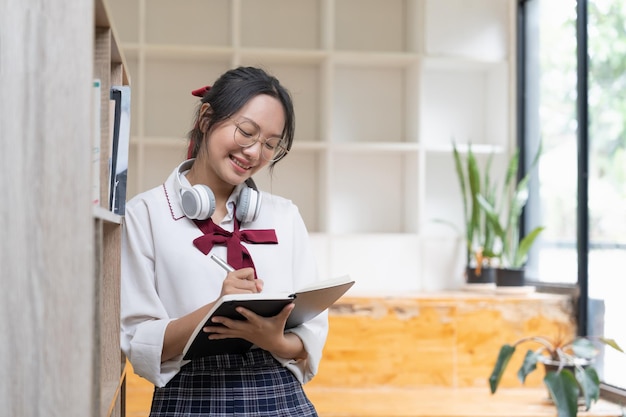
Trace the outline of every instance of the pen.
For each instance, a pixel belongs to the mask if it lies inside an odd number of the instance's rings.
[[[213,260],[225,270],[225,271],[230,272],[235,271],[235,269],[225,261],[221,258],[215,255],[216,254],[211,254],[211,259]]]

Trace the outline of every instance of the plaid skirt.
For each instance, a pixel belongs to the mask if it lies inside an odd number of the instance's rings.
[[[210,356],[195,360],[181,368],[180,372],[164,387],[155,389],[151,408],[150,417],[197,417],[201,416],[222,417],[241,416],[270,417],[317,417],[316,410],[305,394],[301,384],[289,370],[285,368],[266,351],[259,349],[254,349],[244,354],[230,354]]]

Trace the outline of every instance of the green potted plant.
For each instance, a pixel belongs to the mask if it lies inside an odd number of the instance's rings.
[[[495,196],[495,187],[491,180],[490,172],[493,154],[489,155],[482,174],[476,157],[472,150],[471,144],[468,144],[467,157],[463,159],[455,143],[453,141],[453,153],[456,171],[462,198],[465,233],[467,283],[495,283],[495,273],[492,262],[496,255],[494,248],[496,237],[492,223],[488,219],[478,200],[478,195],[482,196],[488,202],[493,203]]]
[[[579,401],[584,402],[585,410],[589,410],[592,403],[598,400],[600,389],[600,381],[596,370],[593,365],[594,359],[599,351],[596,344],[604,344],[622,352],[621,348],[614,340],[601,337],[581,336],[568,341],[552,341],[546,337],[535,336],[522,338],[512,344],[505,344],[501,347],[489,380],[490,391],[494,395],[511,358],[519,345],[530,342],[534,342],[540,346],[536,349],[527,351],[522,364],[517,373],[518,378],[523,384],[530,373],[536,370],[538,362],[543,364],[545,370],[543,381],[553,402],[557,409],[558,417],[577,417]]]
[[[528,185],[530,178],[530,173],[537,164],[541,153],[541,145],[532,161],[529,171],[521,180],[517,181],[517,177],[519,165],[519,148],[509,159],[501,195],[498,202],[490,195],[478,195],[476,199],[483,210],[500,244],[497,256],[499,260],[499,266],[496,273],[496,284],[500,286],[521,286],[524,282],[524,267],[528,257],[528,253],[537,238],[545,228],[544,226],[537,226],[524,237],[520,239],[520,222],[523,210],[528,200]]]

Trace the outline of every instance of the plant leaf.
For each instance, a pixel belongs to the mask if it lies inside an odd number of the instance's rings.
[[[576,374],[576,378],[582,390],[585,401],[586,410],[589,410],[591,404],[599,399],[600,392],[599,387],[600,382],[597,373],[593,367],[581,368],[583,367],[577,367],[575,372]]]
[[[496,237],[492,223],[487,217],[487,216],[483,209],[481,220],[483,255],[488,258],[495,258],[499,256],[495,251]],[[495,183],[492,183],[490,173],[494,154],[492,152],[487,161],[485,170],[483,187],[480,194],[495,207],[496,199],[496,188]]]
[[[477,195],[477,200],[485,212],[489,221],[491,221],[495,232],[498,237],[502,237],[505,232],[504,228],[500,221],[498,214],[495,209],[492,203],[487,200],[483,195]]]
[[[612,339],[600,337],[599,340],[603,343],[613,348],[618,351],[623,353],[623,351],[622,349],[617,343],[614,339]]]
[[[591,340],[582,337],[574,340],[571,346],[573,351],[576,356],[587,359],[591,359],[597,355],[598,350]]]
[[[507,344],[506,344],[501,347],[495,365],[489,378],[490,389],[492,394],[496,392],[498,386],[504,372],[512,356],[515,351],[515,347]]]
[[[455,165],[457,176],[461,190],[461,194],[463,206],[463,210],[464,220],[466,228],[466,236],[467,246],[466,263],[469,264],[470,258],[472,235],[473,231],[469,223],[468,205],[467,198],[467,193],[464,173],[463,166],[460,155],[457,149],[455,141],[453,143],[453,153]]]
[[[577,417],[578,406],[577,402],[578,398],[578,386],[575,376],[569,371],[564,369],[557,373],[553,371],[547,372],[544,378],[544,383],[548,389],[557,409],[558,417]]]
[[[480,172],[477,161],[471,149],[471,146],[468,146],[467,164],[468,176],[468,182],[470,197],[469,204],[471,212],[470,215],[470,222],[467,229],[471,230],[470,241],[470,245],[473,244],[475,239],[478,239],[480,245],[481,237],[480,225],[481,209],[479,204],[477,201],[476,197],[481,191],[481,183]]]
[[[447,226],[448,226],[453,229],[459,234],[463,233],[462,232],[456,224],[451,221],[444,219],[435,218],[430,220],[434,222],[435,223],[443,224]]]
[[[526,261],[528,252],[533,243],[529,241],[528,248],[526,248],[520,253],[521,240],[519,234],[519,224],[523,209],[527,203],[529,194],[528,188],[532,172],[537,164],[542,151],[542,144],[541,141],[531,164],[523,178],[518,180],[520,150],[518,149],[513,153],[509,161],[505,175],[505,180],[501,195],[502,201],[501,207],[503,220],[504,224],[500,223],[500,227],[501,231],[498,236],[501,242],[502,248],[500,257],[503,265],[516,268],[521,267]],[[495,223],[495,218],[491,216],[491,221]],[[536,236],[529,240],[535,240]],[[504,211],[506,207],[509,211]],[[508,204],[504,204],[505,200]]]
[[[521,367],[518,371],[518,378],[523,385],[528,374],[529,374],[535,370],[539,355],[539,354],[531,350],[528,350],[525,357]]]
[[[528,252],[532,246],[534,242],[539,235],[546,227],[540,226],[534,229],[527,235],[522,239],[520,243],[516,255],[515,253],[514,261],[512,267],[517,268],[522,267],[526,261]]]
[[[518,175],[519,157],[520,152],[518,148],[509,160],[505,176],[505,181],[503,185],[503,197],[508,194],[508,187],[516,182],[517,173]]]

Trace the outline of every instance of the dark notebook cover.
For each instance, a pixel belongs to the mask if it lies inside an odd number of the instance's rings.
[[[202,328],[209,325],[220,325],[211,322],[211,317],[218,316],[228,317],[234,319],[244,319],[235,309],[238,305],[251,310],[257,314],[266,317],[276,316],[285,306],[293,301],[292,297],[276,299],[239,300],[222,301],[218,308],[214,310],[213,314],[199,326],[199,331],[195,336],[192,343],[186,352],[184,359],[195,359],[200,357],[228,353],[244,353],[252,347],[252,343],[243,339],[237,338],[233,338],[217,340],[208,340],[209,333],[204,332]]]

